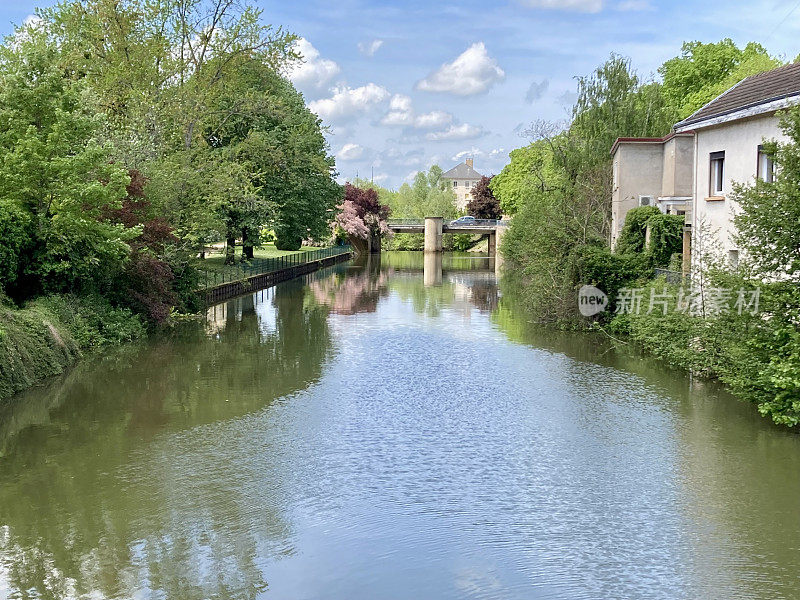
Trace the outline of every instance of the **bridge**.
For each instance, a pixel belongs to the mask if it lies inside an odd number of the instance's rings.
[[[391,219],[387,221],[388,228],[395,233],[424,233],[424,252],[441,252],[443,248],[442,241],[442,234],[449,233],[479,235],[488,235],[489,257],[496,257],[499,241],[506,230],[509,222],[501,220],[475,219],[466,219],[446,220],[442,217],[427,217],[423,219]]]

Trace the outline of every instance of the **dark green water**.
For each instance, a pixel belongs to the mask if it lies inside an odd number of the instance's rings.
[[[501,294],[487,260],[446,255],[441,275],[433,262],[423,274],[422,255],[397,253],[367,267],[342,266],[210,309],[207,320],[80,366],[66,376],[0,406],[0,598],[270,599],[797,598],[800,594],[800,437],[771,425],[712,385],[700,384],[592,337],[544,332],[527,323],[510,294]]]

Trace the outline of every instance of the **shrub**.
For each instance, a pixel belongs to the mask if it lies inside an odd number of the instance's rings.
[[[613,254],[607,246],[585,246],[575,249],[573,262],[575,273],[575,281],[581,285],[592,285],[599,288],[608,295],[610,302],[609,311],[613,311],[615,307],[615,301],[621,288],[633,286],[636,281],[651,278],[653,271],[646,258],[641,254]],[[602,318],[607,318],[611,313],[607,311]]]
[[[668,267],[673,256],[682,252],[683,238],[683,229],[685,220],[683,216],[664,214],[660,213],[652,215],[647,221],[645,226],[650,228],[650,243],[646,251],[653,267]]]
[[[650,206],[644,206],[631,209],[627,214],[624,225],[616,244],[615,251],[618,253],[641,253],[645,251],[645,239],[647,224],[651,217],[654,217],[662,214],[658,208]]]

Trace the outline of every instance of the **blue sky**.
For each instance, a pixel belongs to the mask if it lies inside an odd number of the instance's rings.
[[[665,60],[677,54],[684,40],[716,41],[728,36],[741,45],[751,40],[762,42],[771,52],[792,59],[800,53],[800,0],[745,0],[690,2],[683,0],[570,0],[444,1],[368,2],[363,0],[305,1],[251,0],[264,10],[264,20],[300,35],[307,62],[291,76],[311,106],[331,129],[328,137],[343,180],[375,173],[375,181],[394,188],[436,162],[447,170],[466,156],[474,156],[476,169],[486,174],[497,173],[508,162],[508,151],[525,144],[518,131],[536,119],[557,120],[565,118],[574,96],[576,75],[587,74],[613,51],[630,57],[640,74],[647,77]],[[6,33],[32,13],[35,6],[47,6],[55,2],[21,0],[0,5],[0,23]]]

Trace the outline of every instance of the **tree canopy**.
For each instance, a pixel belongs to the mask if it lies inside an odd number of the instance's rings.
[[[20,301],[44,292],[92,290],[104,293],[115,286],[144,249],[140,235],[156,217],[169,234],[159,245],[148,245],[146,251],[166,271],[162,283],[187,278],[192,260],[208,243],[227,238],[231,249],[241,238],[244,258],[251,257],[262,227],[274,230],[281,248],[296,248],[306,239],[325,239],[341,190],[320,122],[283,74],[297,59],[294,35],[262,22],[263,13],[253,5],[225,0],[178,0],[172,3],[143,0],[67,0],[42,11],[0,46],[0,232],[0,287]],[[177,303],[170,284],[165,283],[164,298]],[[131,173],[135,173],[137,193],[130,196]],[[127,201],[127,210],[124,224],[117,217]]]

